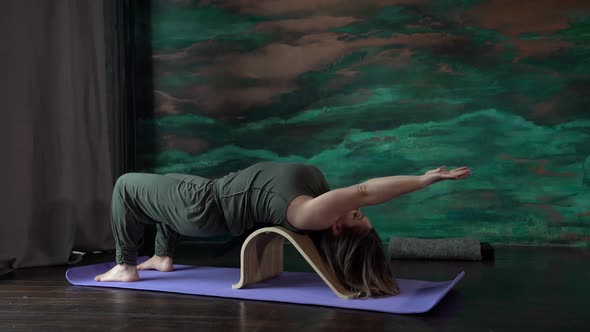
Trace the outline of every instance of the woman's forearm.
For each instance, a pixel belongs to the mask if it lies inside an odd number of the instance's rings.
[[[373,205],[382,203],[390,200],[407,193],[421,189],[440,180],[440,176],[430,175],[411,176],[403,175],[401,176],[393,176],[371,179],[360,184],[359,185],[359,189],[365,196],[366,205]]]

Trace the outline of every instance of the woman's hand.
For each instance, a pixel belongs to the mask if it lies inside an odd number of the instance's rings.
[[[458,180],[466,178],[470,176],[471,172],[469,168],[465,166],[454,169],[450,171],[446,171],[445,165],[433,170],[428,171],[423,175],[430,177],[436,178],[438,180]]]

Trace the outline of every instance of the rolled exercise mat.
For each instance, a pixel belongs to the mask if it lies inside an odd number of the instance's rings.
[[[392,259],[430,259],[453,260],[472,260],[493,259],[493,249],[489,243],[480,243],[480,241],[474,238],[427,239],[399,237],[391,237],[388,246],[388,256]]]
[[[316,273],[306,272],[284,272],[276,278],[266,280],[241,289],[232,289],[232,285],[240,279],[240,268],[196,267],[184,265],[175,265],[173,272],[145,271],[139,271],[140,281],[134,282],[97,282],[93,280],[94,276],[105,272],[114,266],[114,262],[70,268],[66,271],[66,279],[73,285],[144,290],[255,300],[313,305],[401,314],[425,313],[436,305],[464,276],[464,271],[457,275],[453,280],[437,282],[401,279],[396,279],[401,289],[400,295],[377,298],[344,300],[337,297],[334,293]],[[141,257],[138,262],[146,261],[147,257]]]

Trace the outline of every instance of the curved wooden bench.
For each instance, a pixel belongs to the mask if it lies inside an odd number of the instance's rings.
[[[245,241],[242,246],[240,261],[241,265],[240,274],[240,281],[232,286],[235,289],[242,288],[254,283],[278,276],[283,272],[284,240],[286,239],[293,245],[338,297],[345,299],[350,299],[355,297],[356,293],[350,291],[338,281],[325,264],[320,254],[316,248],[312,240],[308,235],[298,234],[283,227],[276,226],[262,228],[252,233]]]

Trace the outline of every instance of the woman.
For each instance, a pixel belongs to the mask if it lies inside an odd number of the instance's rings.
[[[270,225],[279,225],[297,232],[309,232],[328,266],[337,277],[360,297],[367,297],[398,294],[399,289],[391,276],[379,237],[373,228],[369,219],[361,213],[360,208],[385,202],[404,194],[415,191],[442,180],[456,180],[468,177],[471,171],[465,166],[449,171],[443,166],[419,176],[393,176],[373,179],[348,187],[331,190],[320,170],[313,166],[300,163],[285,163],[263,162],[214,180],[182,174],[169,174],[163,175],[136,173],[129,173],[122,176],[116,182],[113,193],[111,222],[116,245],[116,266],[105,273],[95,277],[95,281],[139,281],[138,270],[153,269],[166,272],[173,269],[173,256],[174,246],[179,234],[193,237],[216,236],[229,234],[237,236],[253,228]],[[142,264],[136,266],[137,251],[143,242],[145,224],[155,224],[157,229],[155,245],[155,255]]]

